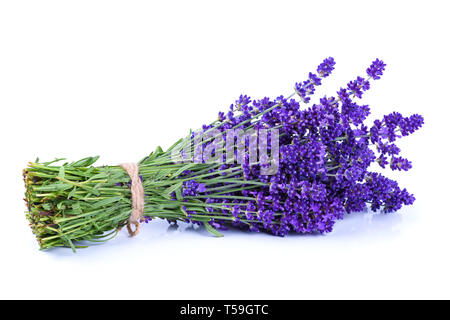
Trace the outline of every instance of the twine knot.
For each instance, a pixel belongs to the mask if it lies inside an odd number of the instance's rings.
[[[140,220],[142,219],[144,207],[144,191],[143,187],[142,182],[139,176],[139,169],[137,163],[125,163],[120,165],[128,174],[131,180],[131,189],[132,211],[129,219],[127,225],[127,229],[131,237],[132,236],[136,236],[140,231]],[[131,225],[135,225],[135,231],[132,230]]]

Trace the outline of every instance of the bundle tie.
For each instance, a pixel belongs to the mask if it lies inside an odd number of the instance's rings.
[[[131,189],[132,211],[129,219],[127,225],[127,229],[131,237],[132,236],[136,236],[140,231],[140,220],[142,219],[144,207],[144,189],[141,180],[139,176],[139,169],[137,163],[126,163],[119,165],[129,174],[131,181]],[[134,232],[131,227],[132,223],[135,227]]]

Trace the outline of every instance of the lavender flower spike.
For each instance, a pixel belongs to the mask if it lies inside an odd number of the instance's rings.
[[[296,92],[304,103],[309,103],[310,99],[309,95],[312,95],[315,91],[315,87],[321,85],[321,79],[328,77],[334,69],[335,63],[334,58],[330,57],[324,60],[317,68],[318,75],[310,72],[309,75],[309,79],[295,84],[295,90]]]

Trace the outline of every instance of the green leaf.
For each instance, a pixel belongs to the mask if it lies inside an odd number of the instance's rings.
[[[106,178],[108,177],[108,173],[104,172],[100,172],[100,173],[94,175],[90,177],[87,181],[97,180]]]
[[[93,167],[89,167],[85,172],[85,176],[87,177],[91,175],[91,173],[97,168]]]
[[[99,156],[94,156],[96,157],[87,157],[72,163],[71,166],[76,167],[86,167],[90,166],[96,162],[99,158]]]
[[[158,146],[155,151],[151,152],[148,156],[141,160],[140,163],[149,161],[153,160],[158,156],[164,153],[163,149],[159,146]]]
[[[181,210],[185,216],[188,216],[187,211],[182,207],[180,207]]]
[[[175,191],[176,198],[178,201],[182,201],[183,199],[181,191],[181,188],[177,189]]]
[[[57,209],[61,210],[65,209],[65,206],[64,201],[60,201],[62,202],[58,202],[57,207]]]
[[[58,177],[63,178],[65,178],[65,173],[64,166],[61,166],[59,170]]]
[[[155,151],[155,153],[154,151],[155,155],[157,155],[165,152],[163,150],[160,146],[158,146]]]
[[[33,188],[37,191],[51,192],[52,191],[63,191],[71,188],[73,187],[69,184],[63,183],[53,183],[55,184],[50,184],[43,186],[37,186]]]
[[[168,175],[170,174],[172,170],[170,169],[163,169],[165,170],[160,170],[151,178],[154,180],[167,180]]]
[[[68,246],[72,248],[73,253],[76,253],[76,249],[71,239],[62,233],[60,233],[60,235],[63,241],[68,244]]]
[[[70,185],[77,186],[80,188],[85,190],[98,196],[100,193],[99,191],[94,189],[90,187],[88,187],[79,183],[74,182],[63,178],[57,177],[56,177],[57,179],[62,181]]]
[[[74,214],[82,214],[82,210],[79,202],[76,202],[72,204],[72,210]]]
[[[163,196],[168,199],[172,198],[170,197],[171,193],[176,191],[177,189],[181,189],[182,183],[183,182],[178,182],[166,189],[163,195]]]
[[[122,199],[124,197],[120,196],[115,196],[117,197],[113,197],[102,200],[95,202],[92,206],[93,209],[99,208],[110,204],[118,201]]]
[[[173,178],[177,177],[185,171],[191,168],[196,166],[198,164],[194,163],[189,163],[182,167],[173,174],[174,175],[170,177]]]
[[[74,196],[77,189],[77,188],[75,185],[68,195],[67,198],[68,199],[72,198]]]
[[[42,163],[43,165],[47,166],[56,162],[58,162],[66,159],[64,158],[55,158],[55,160],[50,161]],[[38,157],[36,160],[36,164],[39,160],[39,159]]]
[[[207,222],[204,222],[204,225],[207,231],[213,235],[217,237],[223,237],[223,234],[222,234],[213,227]]]

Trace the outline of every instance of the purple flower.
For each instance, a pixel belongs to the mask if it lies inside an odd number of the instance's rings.
[[[385,69],[386,64],[381,60],[379,60],[378,58],[374,61],[373,61],[371,65],[366,71],[369,76],[375,80],[380,79],[381,75],[383,75],[383,72]]]
[[[358,76],[356,80],[355,81],[351,81],[348,85],[348,90],[354,95],[359,98],[361,98],[363,93],[363,91],[370,89],[370,82],[363,78]]]
[[[197,183],[195,180],[191,180],[183,182],[182,187],[182,193],[183,197],[190,196],[196,196],[206,191],[205,185]]]
[[[407,159],[400,157],[392,157],[391,161],[390,166],[392,170],[402,170],[406,171],[413,167],[412,166],[411,162]]]
[[[206,188],[204,184],[199,184],[197,190],[199,193],[204,193],[206,190]]]
[[[317,71],[322,78],[328,77],[334,69],[335,63],[334,59],[331,57],[330,57],[326,59],[318,66]]]

